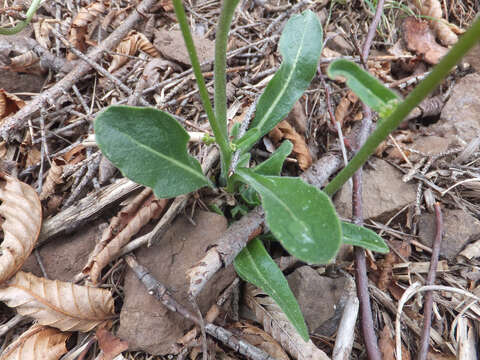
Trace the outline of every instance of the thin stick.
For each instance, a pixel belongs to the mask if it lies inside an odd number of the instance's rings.
[[[443,232],[443,217],[439,203],[435,203],[436,227],[436,233],[433,246],[429,270],[426,282],[426,285],[433,285],[435,281],[438,262]],[[425,295],[423,326],[420,344],[420,349],[418,353],[418,360],[426,360],[428,351],[430,335],[431,321],[433,305],[433,293],[429,291]]]
[[[177,313],[199,326],[203,323],[197,316],[193,314],[186,308],[175,300],[166,287],[157,280],[146,268],[139,264],[133,256],[127,255],[125,260],[138,278],[147,288],[147,292],[158,300],[169,310]],[[221,341],[226,345],[243,355],[253,360],[275,360],[266,353],[250,344],[238,339],[236,336],[225,329],[210,323],[205,323],[205,331],[212,336]]]

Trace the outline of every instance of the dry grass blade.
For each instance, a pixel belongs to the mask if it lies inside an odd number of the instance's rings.
[[[56,329],[50,327],[34,325],[26,331],[4,350],[4,351],[0,356],[0,360],[34,360],[38,359],[45,360],[57,360],[68,351],[65,343],[71,334],[61,332]]]
[[[311,166],[312,162],[312,158],[309,151],[304,138],[285,120],[281,122],[269,133],[269,137],[277,144],[281,139],[286,139],[290,140],[293,144],[293,153],[296,157],[298,161],[299,166],[302,170],[306,170]]]
[[[108,290],[84,286],[37,277],[28,273],[18,272],[6,287],[0,288],[0,300],[4,302],[10,307],[15,308],[19,314],[32,317],[37,320],[39,324],[55,327],[63,331],[89,331],[112,318],[114,314],[114,305],[112,296]]]
[[[316,347],[310,339],[308,343],[304,341],[291,324],[283,312],[273,299],[260,290],[251,285],[247,285],[245,296],[246,304],[254,311],[259,322],[263,324],[265,331],[272,335],[274,339],[278,341],[289,354],[298,360],[329,360],[329,357],[321,350]]]
[[[0,216],[5,219],[2,225],[4,238],[0,246],[0,284],[4,282],[14,275],[21,267],[35,246],[41,228],[42,220],[42,210],[41,205],[35,190],[28,185],[19,181],[12,177],[0,172],[0,200],[3,202],[0,206]]]
[[[155,58],[160,57],[159,53],[153,45],[144,34],[135,31],[131,31],[119,44],[116,49],[117,54],[113,56],[111,64],[108,69],[109,72],[113,72],[121,67],[129,60],[128,56],[132,56],[136,54],[140,50]]]

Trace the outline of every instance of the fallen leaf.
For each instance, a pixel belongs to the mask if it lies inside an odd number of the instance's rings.
[[[40,324],[55,327],[63,331],[76,331],[87,332],[113,318],[114,314],[114,303],[110,291],[103,289],[77,285],[71,283],[37,277],[31,274],[19,271],[4,287],[0,288],[0,300],[10,307],[15,308],[20,315],[32,317]]]
[[[10,115],[15,113],[26,104],[24,101],[13,94],[9,93],[3,89],[0,89],[0,120]]]
[[[272,141],[278,144],[282,139],[286,139],[290,140],[293,144],[293,149],[292,153],[296,156],[299,166],[302,170],[306,170],[311,166],[312,162],[312,157],[306,143],[304,138],[299,134],[295,130],[286,120],[281,122],[268,134]]]
[[[103,327],[99,327],[96,332],[96,336],[100,348],[103,352],[101,360],[114,360],[116,356],[120,354],[128,349],[128,343],[115,336],[109,331]]]
[[[88,25],[98,18],[99,16],[105,14],[106,8],[102,1],[97,1],[83,8],[81,8],[73,20],[71,26],[69,37],[69,42],[78,50],[82,52],[86,51],[86,39],[87,29]],[[67,60],[73,60],[77,58],[72,52],[68,52],[67,56]]]
[[[0,356],[0,360],[57,360],[68,351],[67,350],[65,342],[72,335],[68,333],[63,333],[54,328],[44,326],[34,325],[26,331],[7,347]]]
[[[257,347],[261,349],[270,355],[274,358],[278,360],[289,360],[289,357],[277,341],[273,337],[263,330],[250,324],[246,322],[238,322],[234,324],[233,323],[233,327],[241,331],[241,337],[252,345]]]
[[[421,2],[414,2],[421,12],[422,15],[426,16],[430,23],[430,27],[434,30],[437,36],[441,43],[447,46],[455,44],[458,40],[457,36],[449,25],[448,22],[443,19],[442,7],[439,0],[425,0]]]
[[[63,183],[64,181],[62,176],[63,172],[63,168],[66,163],[62,158],[58,157],[53,159],[51,163],[51,167],[48,172],[44,183],[42,187],[42,191],[40,195],[40,200],[44,200],[54,193],[56,186]]]
[[[146,53],[154,58],[160,57],[160,53],[157,50],[144,34],[132,30],[118,45],[116,49],[117,54],[113,55],[111,64],[108,69],[109,72],[113,72],[121,67],[129,60],[128,56],[132,56],[136,54],[140,50]]]
[[[437,64],[443,56],[447,53],[448,49],[442,46],[437,43],[432,32],[429,27],[427,22],[418,19],[414,17],[407,17],[402,24],[402,31],[404,40],[406,43],[409,50],[414,51],[418,54],[423,55],[425,62],[432,64]]]
[[[10,63],[8,67],[9,70],[17,72],[27,73],[40,75],[45,73],[48,71],[43,67],[39,64],[40,59],[36,53],[32,49],[20,55],[11,58]]]
[[[100,276],[101,271],[118,253],[123,246],[145,225],[151,220],[160,216],[165,209],[168,203],[168,199],[157,199],[153,194],[151,189],[145,189],[128,205],[115,217],[111,221],[110,225],[104,232],[101,240],[92,253],[82,273],[89,276],[94,285],[96,284]]]
[[[258,321],[263,324],[265,331],[281,344],[284,349],[293,357],[298,360],[328,360],[329,358],[323,351],[316,347],[312,341],[305,342],[298,333],[277,304],[261,290],[251,285],[247,285],[245,296],[245,300],[248,307],[254,311]]]
[[[395,353],[395,342],[393,338],[392,333],[388,325],[385,325],[381,332],[379,336],[379,341],[378,343],[379,349],[382,355],[383,360],[396,360]],[[402,360],[410,360],[411,358],[410,353],[402,343]]]
[[[5,219],[1,226],[4,236],[3,240],[0,245],[0,284],[2,284],[16,273],[21,267],[33,249],[37,240],[41,226],[42,220],[42,210],[41,205],[35,190],[28,185],[6,174],[0,173],[0,199],[2,202],[0,206],[0,216]]]

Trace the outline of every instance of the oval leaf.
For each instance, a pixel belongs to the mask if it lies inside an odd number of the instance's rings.
[[[283,167],[283,164],[288,155],[290,154],[293,148],[293,144],[288,140],[285,140],[281,145],[269,158],[252,169],[254,172],[262,175],[266,175],[279,176]]]
[[[305,341],[309,340],[308,330],[299,306],[282,272],[270,256],[259,239],[255,238],[235,257],[234,266],[239,276],[244,280],[253,284],[261,289],[275,300],[295,328]]]
[[[308,263],[322,264],[327,263],[337,254],[341,241],[341,226],[330,198],[320,190],[304,182],[298,178],[267,176],[257,174],[251,170],[243,168],[239,168],[236,173],[259,193],[262,199],[262,205],[266,214],[266,221],[274,236],[280,241],[287,251],[301,260]]]
[[[381,82],[354,63],[343,59],[339,59],[331,63],[328,69],[328,76],[333,79],[339,76],[345,77],[348,85],[361,100],[364,103],[379,113],[381,117],[386,117],[393,110],[400,100],[396,93],[384,86]]]
[[[157,198],[169,198],[188,193],[210,184],[207,178],[203,175],[200,164],[187,153],[188,134],[176,120],[167,113],[151,108],[146,108],[123,106],[110,106],[98,115],[95,121],[96,140],[103,153],[125,176],[138,183],[152,188]]]
[[[37,194],[33,188],[26,184],[6,174],[0,173],[0,216],[5,219],[1,227],[4,234],[4,238],[0,245],[0,284],[4,282],[14,275],[21,267],[32,251],[37,241],[41,227],[42,221],[42,208]]]
[[[110,291],[103,289],[77,285],[71,283],[37,277],[31,274],[19,271],[10,281],[7,287],[0,288],[0,300],[10,307],[16,309],[19,314],[32,317],[40,324],[54,327],[64,331],[78,331],[87,332],[108,320],[112,319],[114,315],[114,304]]]
[[[315,74],[322,47],[322,27],[316,14],[308,10],[301,14],[292,16],[287,23],[282,33],[279,44],[279,51],[283,59],[282,64],[268,85],[258,101],[255,117],[252,122],[251,127],[237,143],[241,149],[247,150],[264,135],[274,128],[290,111],[295,103],[308,87]]]
[[[71,335],[70,333],[63,333],[56,329],[35,324],[21,335],[12,343],[6,348],[0,356],[0,360],[14,360],[23,359],[34,360],[38,359],[45,360],[58,360],[61,356],[67,352],[66,341]]]
[[[389,253],[389,247],[380,236],[373,231],[364,227],[360,226],[350,223],[341,221],[342,230],[343,238],[343,243],[352,245],[360,247],[377,252],[382,253]]]

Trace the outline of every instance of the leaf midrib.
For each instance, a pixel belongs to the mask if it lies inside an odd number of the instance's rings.
[[[301,43],[298,50],[293,63],[292,62],[291,70],[289,74],[285,83],[276,99],[265,114],[262,119],[256,127],[259,128],[263,127],[263,126],[274,110],[286,91],[295,71],[295,68],[301,53],[304,47],[305,36],[306,32],[306,24],[309,19],[307,16],[304,21],[304,28],[302,32],[302,38]]]
[[[126,133],[118,131],[121,132],[119,133],[130,139],[132,142],[140,147],[145,149],[150,152],[167,161],[192,174],[196,177],[200,179],[206,184],[208,183],[202,173],[200,176],[199,173],[195,171],[190,167],[189,167],[182,163],[157,151],[152,148],[147,146],[140,142],[130,135]],[[188,153],[187,156],[189,156]]]
[[[282,207],[286,209],[288,213],[292,216],[292,218],[296,220],[303,225],[304,228],[308,229],[310,227],[306,226],[306,225],[304,221],[299,218],[296,217],[294,213],[290,210],[287,204],[281,200],[281,198],[275,195],[275,193],[270,190],[255,179],[254,178],[254,177],[247,173],[247,176],[260,187],[271,196],[276,199],[278,199],[278,201],[282,206]],[[244,173],[246,172],[244,171],[240,171]]]

